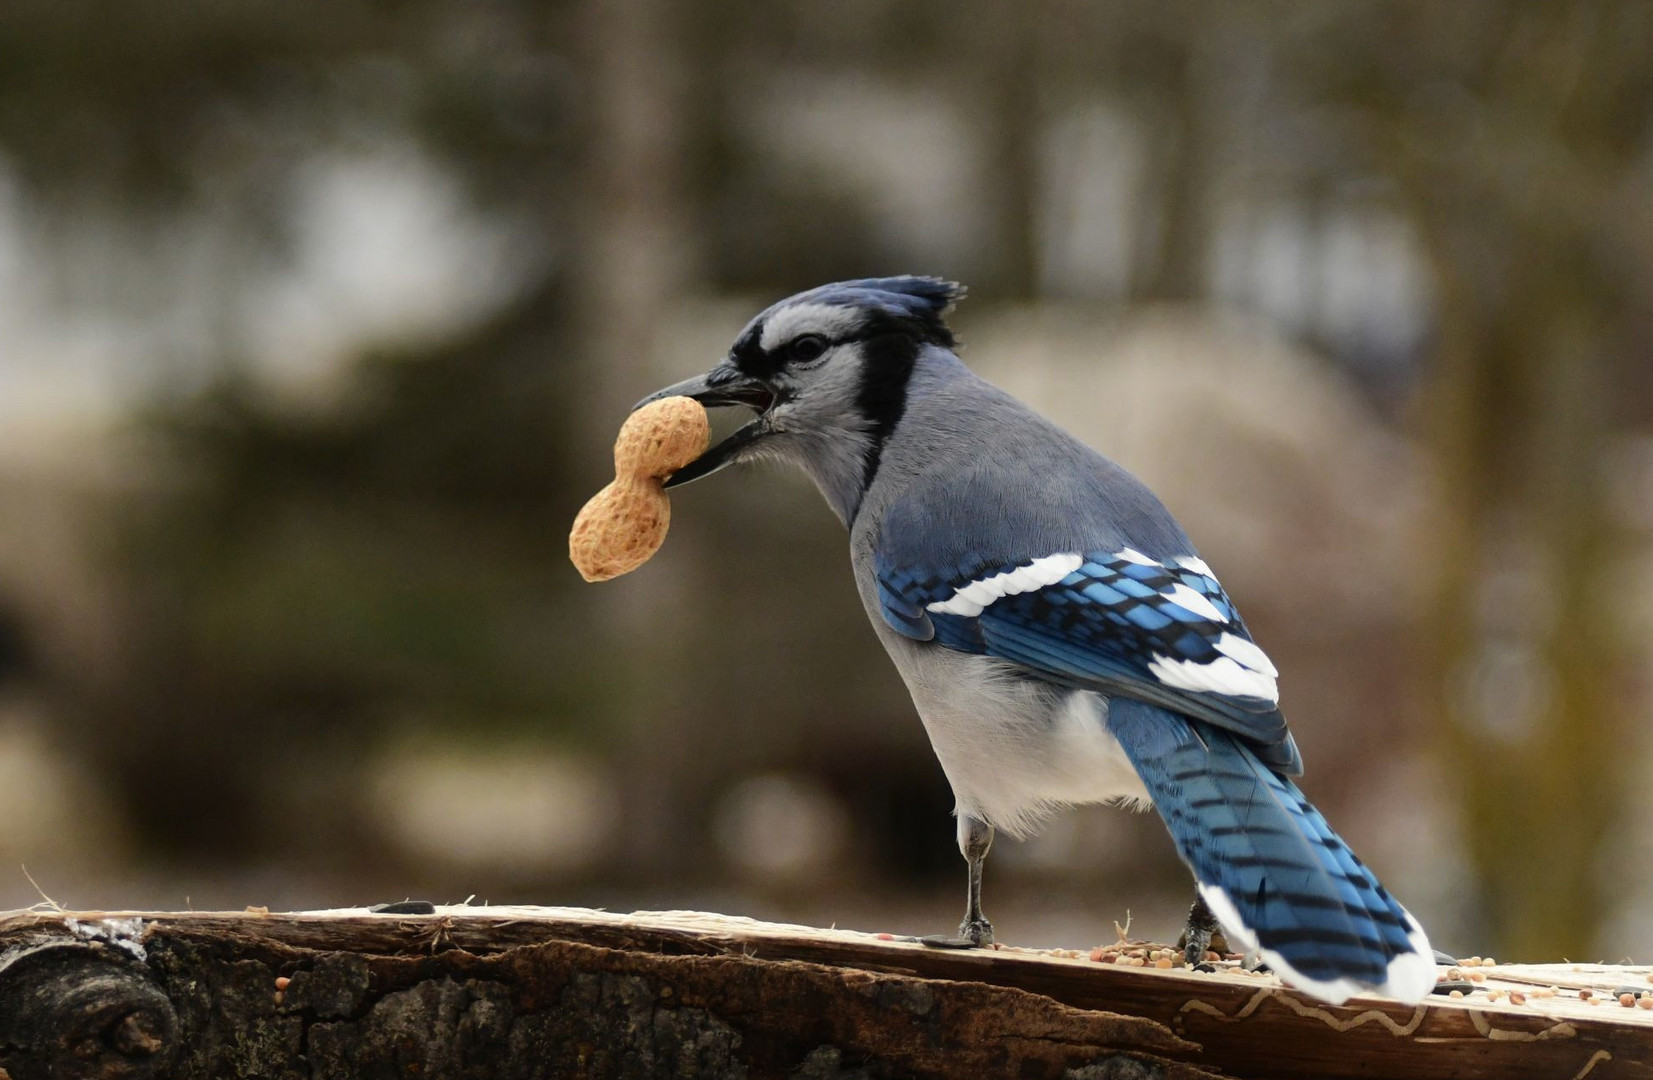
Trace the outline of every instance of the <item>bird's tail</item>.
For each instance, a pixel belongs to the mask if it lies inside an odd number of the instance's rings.
[[[1273,772],[1244,744],[1228,732],[1192,722],[1157,706],[1116,697],[1110,701],[1109,726],[1144,782],[1209,907],[1232,942],[1258,953],[1288,984],[1335,1005],[1366,989],[1411,1003],[1419,1002],[1435,987],[1435,959],[1424,931],[1405,909],[1393,899],[1290,780]]]

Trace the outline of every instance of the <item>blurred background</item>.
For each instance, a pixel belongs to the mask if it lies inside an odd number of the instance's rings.
[[[666,550],[630,578],[585,586],[564,554],[573,513],[610,476],[610,442],[631,401],[716,361],[750,314],[781,296],[831,279],[908,272],[955,277],[972,290],[956,317],[967,361],[1145,478],[1182,519],[1282,670],[1283,703],[1309,764],[1303,787],[1448,950],[1514,959],[1647,960],[1653,952],[1653,678],[1653,6],[1644,3],[851,0],[830,3],[287,0],[281,4],[12,0],[0,8],[0,908],[52,898],[70,907],[325,907],[405,898],[691,908],[898,932],[949,931],[964,902],[946,782],[852,592],[843,531],[802,477],[758,469],[683,490]],[[1158,819],[1093,806],[1057,818],[1037,841],[994,847],[985,905],[1007,943],[1075,947],[1108,940],[1130,912],[1133,934],[1175,935],[1191,889]]]

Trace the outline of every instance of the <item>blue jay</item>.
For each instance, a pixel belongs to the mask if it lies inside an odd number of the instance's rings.
[[[667,480],[670,488],[761,457],[801,466],[849,531],[854,577],[870,620],[907,686],[956,799],[959,845],[968,865],[967,912],[958,937],[922,940],[961,947],[988,945],[994,932],[981,910],[981,870],[996,829],[1020,838],[1062,806],[1102,802],[1153,804],[1198,883],[1185,946],[1190,965],[1199,961],[1216,927],[1303,992],[1336,1004],[1365,989],[1416,1003],[1435,987],[1435,958],[1423,930],[1334,832],[1293,783],[1303,764],[1278,706],[1277,670],[1251,636],[1230,598],[1167,509],[1139,480],[964,367],[944,317],[964,292],[957,284],[928,277],[896,277],[828,284],[779,302],[750,321],[717,367],[639,402],[682,394],[709,406],[747,406],[755,417]]]

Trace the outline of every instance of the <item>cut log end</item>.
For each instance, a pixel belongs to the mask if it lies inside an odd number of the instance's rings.
[[[12,1080],[50,1080],[67,1076],[92,1080],[144,1080],[166,1076],[177,1045],[178,1019],[170,1000],[147,967],[127,952],[106,944],[69,938],[13,949],[0,958],[0,1065]]]

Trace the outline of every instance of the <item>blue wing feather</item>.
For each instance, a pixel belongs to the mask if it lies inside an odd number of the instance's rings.
[[[877,583],[877,590],[883,616],[890,626],[906,636],[921,641],[931,640],[935,635],[934,628],[922,605],[906,598],[881,576]]]
[[[1028,564],[993,559],[940,571],[877,562],[878,593],[885,622],[905,636],[955,650],[990,655],[1027,667],[1057,682],[1096,689],[1153,703],[1244,736],[1266,764],[1291,774],[1301,771],[1301,761],[1275,701],[1263,696],[1192,689],[1167,683],[1152,670],[1156,661],[1208,665],[1224,660],[1215,644],[1226,634],[1251,641],[1221,585],[1201,569],[1114,553],[1089,552],[1077,570],[1044,587],[998,597],[974,615],[934,610],[929,606],[949,602],[958,588]],[[1189,588],[1224,617],[1219,620],[1175,600],[1167,594],[1180,585]]]

